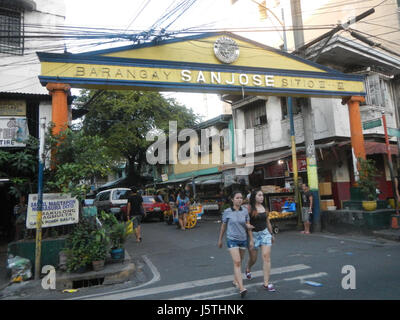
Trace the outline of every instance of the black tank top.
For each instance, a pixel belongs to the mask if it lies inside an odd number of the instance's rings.
[[[265,211],[264,212],[260,212],[256,215],[252,216],[254,215],[250,214],[250,224],[255,227],[252,231],[257,232],[264,230],[267,228],[267,221],[266,223],[267,215]]]

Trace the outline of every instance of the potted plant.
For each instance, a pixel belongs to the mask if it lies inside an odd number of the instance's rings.
[[[112,259],[117,260],[123,259],[124,257],[124,244],[128,235],[127,232],[127,225],[123,222],[112,225],[110,232],[111,248],[111,255]]]
[[[376,209],[377,205],[377,191],[376,193],[378,183],[376,180],[377,175],[378,175],[374,160],[370,159],[365,160],[361,158],[358,159],[360,165],[359,178],[358,184],[363,194],[365,199],[362,203],[363,208],[367,211],[372,211]]]
[[[103,270],[105,261],[109,248],[110,240],[104,228],[100,228],[99,230],[92,232],[92,238],[88,247],[90,254],[90,258],[92,262],[93,270],[98,271]]]
[[[66,242],[66,247],[65,251],[67,259],[66,266],[68,272],[73,272],[82,273],[88,270],[88,266],[91,262],[90,257],[90,253],[88,249],[91,237],[91,233],[93,230],[91,225],[83,221],[76,226],[71,234],[67,237]]]

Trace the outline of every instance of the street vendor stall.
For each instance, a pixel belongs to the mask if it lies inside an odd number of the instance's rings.
[[[262,188],[265,198],[265,207],[268,208],[269,213],[269,217],[272,227],[273,231],[275,234],[284,229],[291,229],[297,225],[297,220],[296,205],[294,201],[294,192],[288,192],[288,189],[275,186],[263,186]]]

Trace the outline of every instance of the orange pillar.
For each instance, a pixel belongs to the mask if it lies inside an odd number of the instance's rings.
[[[358,158],[366,159],[365,147],[364,142],[363,132],[361,118],[359,107],[360,102],[364,102],[365,101],[364,97],[358,96],[350,97],[350,98],[347,102],[349,110],[350,129],[351,135],[351,144],[354,151],[355,156],[358,160]]]
[[[70,87],[68,84],[58,83],[48,83],[46,87],[49,91],[52,96],[52,121],[55,126],[53,129],[53,134],[57,135],[61,131],[66,129],[68,125],[68,108],[67,97],[70,92]]]

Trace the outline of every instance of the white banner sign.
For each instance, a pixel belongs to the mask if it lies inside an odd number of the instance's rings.
[[[70,224],[79,223],[79,204],[77,199],[68,194],[43,194],[42,221],[42,227],[51,227]],[[26,227],[29,229],[36,229],[37,210],[38,194],[29,194]]]
[[[0,117],[0,147],[24,147],[27,145],[23,142],[28,139],[29,133],[28,128],[27,121],[26,117]]]

